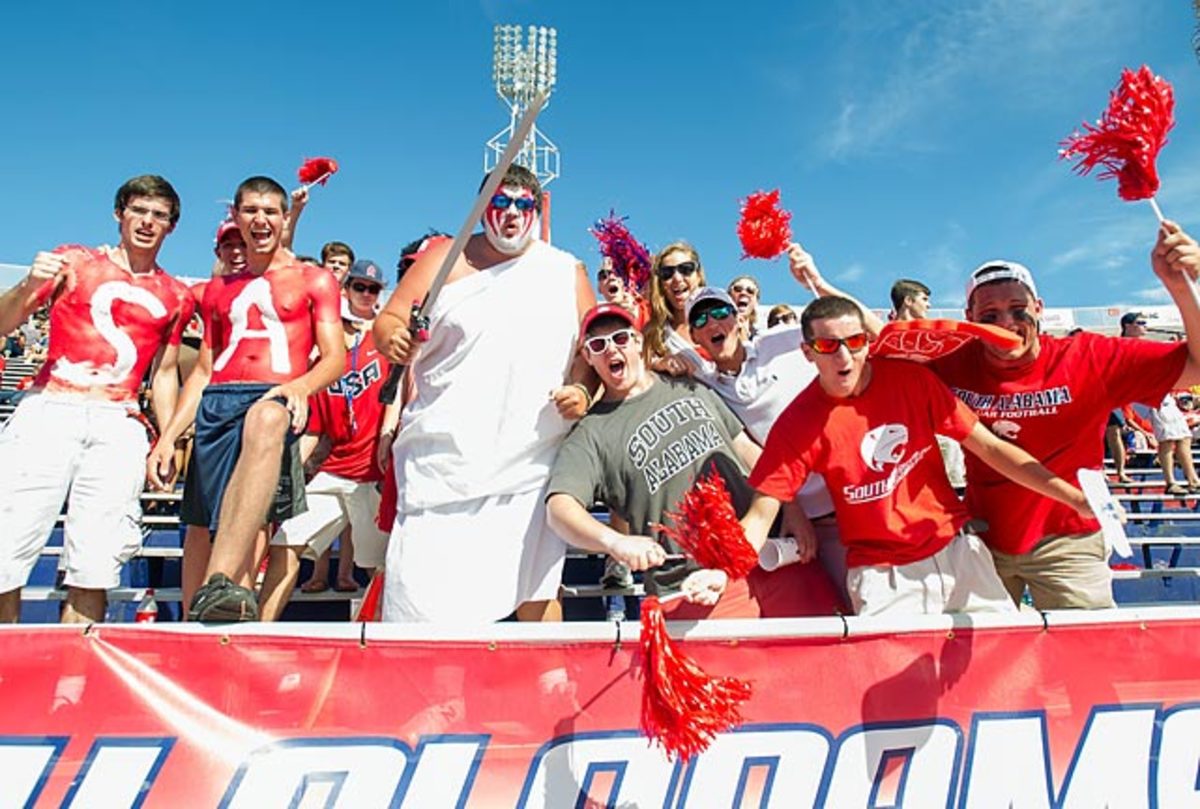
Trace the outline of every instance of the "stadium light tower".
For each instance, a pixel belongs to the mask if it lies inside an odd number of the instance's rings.
[[[545,92],[549,104],[549,96],[556,82],[556,29],[542,26],[528,26],[527,33],[520,25],[495,25],[494,30],[493,80],[498,95],[510,109],[509,125],[488,140],[485,147],[484,169],[489,172],[496,166],[525,111],[537,93]],[[559,175],[560,156],[557,146],[539,130],[535,123],[514,162],[533,171],[544,188]]]
[[[1197,19],[1197,25],[1193,34],[1192,42],[1194,52],[1198,60],[1200,60],[1200,0],[1194,0],[1193,4],[1194,10],[1194,14]]]

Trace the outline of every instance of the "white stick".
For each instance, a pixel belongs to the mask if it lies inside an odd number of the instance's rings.
[[[547,98],[547,94],[542,92],[537,94],[525,113],[496,166],[489,175],[466,219],[453,241],[432,283],[421,308],[422,315],[430,311],[451,269],[464,248],[477,223],[499,187],[508,169],[520,151],[536,118]]]
[[[309,183],[304,184],[300,187],[307,192],[314,186],[321,183],[332,176],[333,172],[331,171],[326,173]]]
[[[1150,197],[1148,201],[1160,224],[1164,222],[1165,218],[1161,210],[1154,197]]]

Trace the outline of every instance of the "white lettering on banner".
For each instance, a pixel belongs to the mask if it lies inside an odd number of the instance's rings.
[[[1200,706],[1191,705],[1166,711],[1161,726],[1161,736],[1158,743],[1157,756],[1157,778],[1152,787],[1157,797],[1157,805],[1164,807],[1200,807]]]
[[[679,764],[668,761],[660,749],[648,747],[646,738],[635,732],[620,731],[606,734],[583,734],[554,740],[543,746],[534,757],[517,805],[518,809],[554,809],[584,805],[581,794],[586,795],[597,772],[615,772],[611,795],[596,799],[599,805],[610,806],[633,805],[662,808],[674,792],[680,773]]]
[[[65,737],[0,737],[0,769],[4,774],[0,790],[0,807],[30,807],[35,805],[45,783],[69,740]]]
[[[255,752],[235,775],[220,806],[262,809],[308,805],[314,800],[321,805],[346,809],[364,806],[432,807],[461,805],[471,789],[489,737],[483,735],[456,735],[421,741],[414,753],[402,742],[388,738],[297,739],[280,742]]]
[[[138,806],[149,792],[174,743],[174,738],[99,738],[94,742],[62,806]]]
[[[118,385],[126,380],[137,362],[137,348],[127,333],[115,323],[112,312],[113,302],[120,301],[143,308],[156,320],[167,316],[166,307],[152,292],[124,281],[108,281],[99,285],[92,294],[90,310],[93,326],[115,352],[115,361],[101,366],[91,361],[72,362],[64,357],[59,359],[51,370],[51,376],[75,385],[85,387],[95,385]]]
[[[288,350],[288,344],[286,331],[272,301],[270,282],[266,278],[260,277],[249,282],[232,302],[229,315],[231,326],[229,342],[214,363],[214,371],[221,371],[233,357],[241,341],[245,339],[267,339],[269,343],[270,366],[273,373],[287,374],[292,372]],[[249,312],[251,307],[259,310],[263,329],[249,329]]]
[[[1086,725],[1057,798],[1053,797],[1050,764],[1045,758],[1048,747],[1044,712],[1022,717],[975,717],[971,751],[966,764],[961,805],[964,809],[1002,809],[1010,806],[1082,809],[1086,807],[1107,806],[1137,809],[1148,806],[1150,765],[1158,710],[1153,706],[1095,707]],[[1196,760],[1192,758],[1193,798]],[[997,767],[997,761],[1005,761],[1004,767]]]
[[[220,804],[223,809],[279,809],[307,805],[305,794],[319,792],[326,794],[325,806],[342,808],[397,805],[402,781],[409,764],[409,750],[401,741],[385,738],[368,739],[304,739],[284,741],[256,751],[238,770]]]
[[[864,727],[850,731],[841,738],[836,751],[833,770],[823,805],[831,807],[875,806],[886,769],[891,761],[902,759],[904,763],[898,791],[888,805],[932,807],[949,806],[955,788],[962,737],[961,730],[949,719],[920,724]]]
[[[781,725],[776,728],[757,727],[719,735],[684,779],[678,804],[681,809],[704,809],[711,806],[747,806],[745,795],[749,773],[753,767],[766,767],[768,771],[762,791],[754,805],[764,809],[817,805],[824,769],[823,763],[829,758],[831,739],[825,730],[814,726]],[[635,801],[634,796],[621,794],[621,801]]]
[[[700,807],[744,805],[748,800],[761,807],[903,806],[972,809],[1081,809],[1104,806],[1139,809],[1200,806],[1200,705],[1189,704],[1166,710],[1154,705],[1095,706],[1074,747],[1069,765],[1056,788],[1050,750],[1062,762],[1070,740],[1060,738],[1052,748],[1044,711],[975,714],[965,756],[962,730],[949,718],[848,728],[834,745],[829,730],[806,724],[753,725],[717,736],[710,748],[687,766],[670,761],[635,730],[583,733],[548,740],[530,760],[516,806],[522,809],[554,809],[579,805]],[[425,736],[414,750],[392,737],[287,739],[253,752],[233,775],[220,806],[263,808],[317,805],[332,807],[397,806],[407,809],[465,805],[470,799],[489,739],[486,735]],[[155,791],[155,781],[175,738],[96,738],[63,805],[135,805]],[[69,740],[62,737],[0,737],[0,807],[35,805]],[[180,798],[182,787],[174,781],[158,789],[158,799]],[[751,785],[755,771],[764,775]]]

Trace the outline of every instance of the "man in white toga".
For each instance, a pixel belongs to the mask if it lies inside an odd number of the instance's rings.
[[[592,401],[587,385],[570,384],[578,322],[595,301],[585,268],[575,257],[536,239],[542,195],[536,176],[521,166],[510,167],[482,217],[483,232],[471,236],[431,311],[427,342],[418,342],[409,331],[412,303],[423,298],[451,246],[449,241],[425,252],[404,276],[375,325],[375,340],[389,360],[409,366],[409,391],[393,449],[398,488],[398,513],[387,552],[384,606],[384,620],[472,623],[500,620],[515,610],[521,620],[557,620],[562,612],[556,599],[566,545],[546,527],[541,505],[550,468],[562,437]],[[575,378],[587,372],[578,362]]]

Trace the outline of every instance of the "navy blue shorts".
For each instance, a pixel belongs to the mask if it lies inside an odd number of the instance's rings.
[[[206,527],[215,534],[223,496],[240,454],[246,413],[274,384],[223,384],[206,387],[196,414],[193,448],[180,509],[180,520],[185,524]],[[266,522],[279,522],[306,512],[305,484],[296,435],[290,428],[286,434],[279,479]]]

